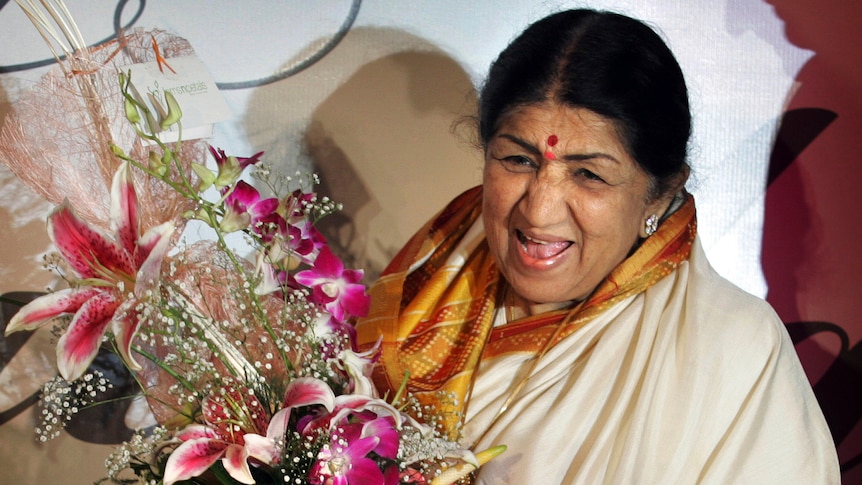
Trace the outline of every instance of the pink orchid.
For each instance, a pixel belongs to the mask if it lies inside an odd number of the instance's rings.
[[[320,250],[326,243],[325,239],[314,226],[314,221],[310,219],[309,208],[316,198],[316,193],[305,193],[297,189],[284,199],[278,208],[278,212],[287,223],[287,229],[283,232],[283,237],[286,242],[286,250],[293,255],[298,256],[303,263],[311,265],[315,261]]]
[[[271,212],[267,214],[261,214],[258,218],[256,222],[252,227],[253,232],[259,236],[261,241],[265,246],[270,245],[287,231],[287,223],[281,215],[276,212]]]
[[[272,198],[262,199],[259,192],[252,186],[244,181],[240,181],[227,196],[225,200],[226,213],[219,226],[223,232],[228,233],[252,227],[274,212],[278,205],[278,198]]]
[[[260,219],[253,227],[254,232],[259,235],[265,249],[258,254],[257,271],[261,276],[261,280],[255,290],[259,294],[263,295],[273,293],[283,289],[287,286],[295,288],[299,287],[290,273],[302,263],[312,265],[319,249],[324,243],[322,236],[309,222],[305,230],[297,225],[288,225],[278,213],[273,213]]]
[[[138,201],[132,182],[128,163],[123,163],[114,176],[111,193],[111,237],[94,228],[89,227],[77,217],[68,202],[63,202],[48,218],[49,235],[77,278],[72,288],[59,291],[40,297],[24,307],[12,318],[6,330],[6,334],[21,330],[34,330],[60,315],[75,314],[70,324],[57,346],[58,367],[61,374],[66,380],[73,380],[81,376],[95,357],[104,336],[110,326],[120,354],[130,368],[137,370],[141,368],[131,354],[131,345],[140,323],[136,307],[159,278],[162,260],[169,249],[174,225],[168,222],[152,228],[141,236],[138,212]]]
[[[200,475],[220,459],[228,474],[239,482],[250,484],[254,483],[249,466],[250,459],[269,465],[277,463],[279,458],[278,442],[284,437],[292,408],[311,405],[322,405],[330,411],[334,405],[334,393],[324,382],[314,378],[299,378],[291,382],[286,391],[283,408],[270,418],[258,399],[247,389],[231,388],[221,396],[206,399],[203,406],[204,424],[190,425],[176,436],[184,442],[169,457],[165,469],[164,484],[168,485]]]
[[[268,219],[261,220],[257,230],[266,246],[264,254],[266,263],[270,265],[276,279],[287,283],[289,271],[296,269],[301,264],[313,265],[321,247],[325,245],[324,238],[310,222],[280,225],[284,220],[278,215],[270,216],[277,219],[276,223],[267,223]],[[276,233],[273,229],[278,229]]]
[[[317,195],[297,190],[281,201],[272,213],[260,215],[250,228],[258,236],[264,250],[259,253],[256,270],[262,278],[255,290],[260,295],[274,293],[287,287],[295,288],[299,287],[290,273],[302,264],[314,265],[320,249],[326,245],[325,237],[314,227],[314,222],[310,219],[309,208]]]
[[[273,213],[260,219],[254,229],[266,246],[267,256],[272,263],[285,269],[295,269],[300,263],[313,264],[320,250],[325,244],[325,239],[313,225],[310,221],[302,220],[291,223],[286,222],[278,213]]]
[[[242,172],[247,166],[258,163],[264,152],[259,152],[250,157],[243,157],[227,156],[223,150],[210,146],[209,151],[215,160],[218,170],[218,174],[213,184],[218,188],[226,187],[234,184],[239,178]]]
[[[398,450],[399,438],[394,419],[390,416],[379,417],[371,415],[354,415],[350,420],[345,419],[333,428],[329,444],[325,445],[318,454],[317,459],[309,474],[309,483],[316,485],[330,484],[335,485],[361,484],[366,485],[389,485],[398,483],[398,476],[394,473],[384,474],[373,455],[391,460],[395,458]]]
[[[317,197],[315,193],[308,192],[302,192],[299,188],[283,199],[278,211],[288,222],[292,224],[308,218],[308,209]]]
[[[312,289],[312,301],[321,304],[337,321],[344,321],[348,315],[361,317],[366,315],[369,307],[370,298],[365,291],[365,286],[359,283],[363,275],[362,270],[352,270],[344,269],[343,264],[339,258],[334,255],[328,247],[324,246],[321,250],[316,260],[313,268],[299,272],[294,276],[297,282]]]
[[[285,235],[288,251],[298,256],[301,261],[307,264],[314,264],[320,251],[325,245],[325,239],[315,227],[311,221],[301,220],[289,224]]]

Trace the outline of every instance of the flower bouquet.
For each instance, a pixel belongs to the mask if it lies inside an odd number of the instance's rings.
[[[40,431],[45,440],[81,406],[96,405],[108,382],[89,366],[105,348],[118,355],[140,386],[139,403],[146,403],[154,424],[141,429],[107,460],[107,481],[115,483],[247,483],[344,484],[453,483],[504,449],[500,447],[475,454],[437,432],[439,418],[405,394],[378,396],[370,377],[377,355],[376,349],[357,349],[352,321],[366,313],[369,303],[360,270],[346,269],[314,226],[340,206],[314,193],[315,176],[276,177],[262,161],[262,152],[245,159],[208,146],[209,168],[200,150],[190,150],[182,140],[167,144],[158,137],[161,130],[182,129],[182,110],[170,90],[153,110],[134,92],[129,73],[98,63],[99,75],[113,76],[117,85],[103,88],[93,82],[93,73],[73,67],[93,52],[81,45],[68,51],[64,79],[75,85],[92,120],[118,115],[126,120],[136,140],[125,149],[102,127],[94,142],[101,169],[113,164],[106,221],[90,215],[92,205],[61,201],[48,218],[48,232],[61,257],[55,266],[69,286],[41,297],[22,308],[9,322],[6,333],[33,329],[50,323],[56,325],[59,377],[43,388],[43,413],[47,421]],[[181,231],[192,223],[207,237],[186,243]],[[168,211],[147,206],[167,198],[174,200]],[[249,254],[234,248],[238,234]],[[59,165],[54,170],[73,170],[71,166]],[[66,11],[58,0],[54,11]],[[166,61],[157,50],[155,60]]]

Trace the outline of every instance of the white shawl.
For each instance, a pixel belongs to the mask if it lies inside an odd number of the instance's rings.
[[[478,483],[485,484],[783,484],[839,484],[838,457],[824,418],[782,323],[768,304],[738,289],[713,271],[696,239],[688,262],[644,292],[621,302],[554,347],[542,359],[507,412],[487,432],[474,450],[505,443],[509,450],[480,469]],[[482,363],[468,403],[464,440],[469,444],[483,433],[527,367],[528,354],[508,354]]]

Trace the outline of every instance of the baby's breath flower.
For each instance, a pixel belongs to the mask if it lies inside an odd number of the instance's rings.
[[[35,429],[38,441],[45,442],[58,436],[72,418],[83,408],[97,401],[98,396],[112,387],[111,383],[106,379],[102,373],[96,370],[70,382],[59,376],[55,377],[42,385],[39,404],[40,410],[41,422]]]

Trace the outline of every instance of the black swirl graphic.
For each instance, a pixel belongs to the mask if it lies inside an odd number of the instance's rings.
[[[335,48],[351,29],[361,6],[361,0],[352,0],[350,9],[347,16],[335,34],[320,48],[292,66],[279,70],[271,75],[256,79],[234,82],[215,82],[218,88],[224,90],[242,89],[261,86],[273,83],[292,76],[306,69],[320,60]]]
[[[114,32],[115,33],[90,45],[92,47],[113,41],[118,37],[118,33],[128,29],[135,25],[143,13],[146,5],[146,0],[138,0],[138,8],[131,20],[125,25],[121,25],[122,13],[129,0],[120,0],[115,9],[113,22]],[[0,74],[24,71],[50,65],[57,61],[53,58],[46,59],[18,64],[4,66],[0,64]],[[0,1],[0,11],[9,2],[7,1]]]
[[[293,65],[279,70],[272,74],[261,78],[232,82],[216,82],[217,87],[222,90],[230,90],[243,89],[267,85],[290,77],[310,67],[324,57],[336,47],[351,29],[358,15],[362,0],[352,0],[348,14],[338,29],[321,47]],[[112,41],[118,37],[119,33],[130,28],[139,20],[146,6],[146,0],[138,0],[138,8],[131,20],[125,25],[121,25],[122,16],[129,0],[120,0],[116,6],[113,20],[114,34],[91,45],[91,47]],[[56,62],[52,57],[42,60],[12,65],[0,66],[0,74],[29,70],[49,65]],[[0,0],[0,9],[7,4],[9,0]]]

